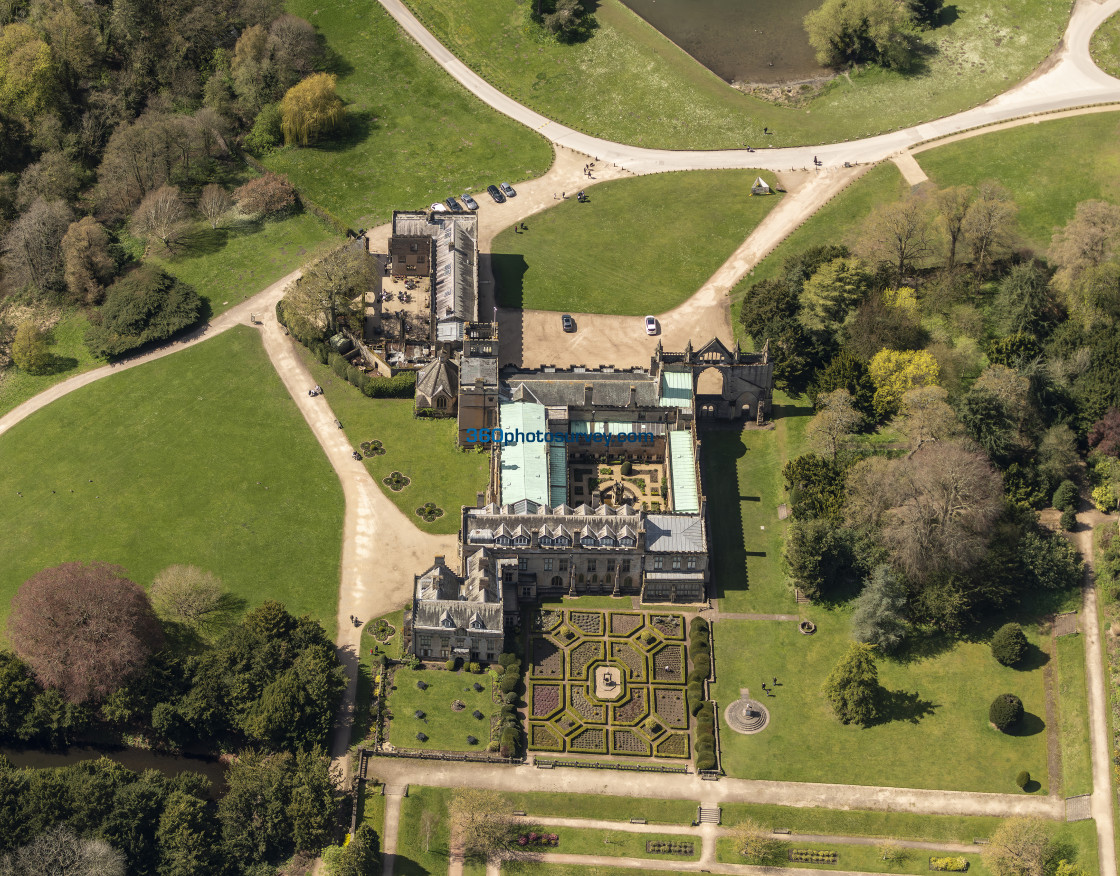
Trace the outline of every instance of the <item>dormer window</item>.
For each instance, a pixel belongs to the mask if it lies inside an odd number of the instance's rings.
[[[609,536],[606,536],[600,539],[600,545],[606,547],[612,547],[616,546],[616,542],[614,538]]]
[[[584,536],[581,540],[581,544],[585,547],[592,547],[597,545],[597,540],[592,536]]]
[[[546,536],[544,536],[539,539],[539,544],[544,547],[549,547],[553,545],[553,538]]]
[[[455,623],[449,613],[445,611],[440,618],[440,625],[441,627],[450,629],[455,627]]]
[[[472,617],[472,618],[469,624],[470,629],[475,630],[484,630],[485,626],[484,624],[477,614]]]
[[[508,547],[512,544],[512,540],[507,536],[501,536],[496,540],[499,545],[506,546]]]
[[[530,539],[526,536],[522,535],[513,540],[516,546],[523,547],[529,545]]]
[[[634,547],[636,543],[635,538],[628,536],[623,536],[619,541],[622,546],[627,547]]]

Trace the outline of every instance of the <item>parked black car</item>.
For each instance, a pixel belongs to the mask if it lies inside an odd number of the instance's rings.
[[[487,192],[496,203],[503,203],[505,200],[505,196],[501,193],[497,187],[493,185],[489,185],[487,188]]]
[[[454,197],[448,197],[445,201],[446,205],[453,211],[458,212],[463,212],[463,209],[458,202]]]

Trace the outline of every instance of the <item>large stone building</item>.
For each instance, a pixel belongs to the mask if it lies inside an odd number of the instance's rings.
[[[460,444],[492,441],[490,484],[472,507],[462,508],[458,555],[465,579],[484,561],[493,563],[495,612],[513,619],[518,601],[590,594],[639,597],[644,603],[699,602],[709,597],[710,545],[697,424],[703,418],[763,420],[771,402],[772,368],[767,351],[750,355],[713,341],[700,349],[668,354],[659,347],[649,369],[585,368],[498,369],[496,358],[466,348],[460,362],[458,411]],[[412,615],[414,652],[425,657],[419,637],[437,614],[437,589],[417,586]],[[697,381],[710,370],[722,380],[722,391],[698,395]],[[469,649],[470,623],[443,637]]]

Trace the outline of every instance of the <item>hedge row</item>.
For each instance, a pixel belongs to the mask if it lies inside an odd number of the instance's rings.
[[[696,713],[697,722],[695,734],[695,747],[696,755],[695,766],[698,771],[707,770],[712,770],[716,768],[716,757],[715,720],[714,705],[709,701],[704,701]]]
[[[516,706],[519,692],[522,688],[521,665],[518,657],[511,653],[504,653],[499,656],[498,664],[503,668],[498,685],[502,694],[503,704],[501,711],[501,727],[499,739],[499,752],[502,757],[516,757],[521,750],[524,742],[522,720]]]

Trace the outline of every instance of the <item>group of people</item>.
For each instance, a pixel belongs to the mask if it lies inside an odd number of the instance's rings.
[[[308,391],[308,397],[314,397],[320,395],[323,393],[321,386],[317,385],[314,388]]]

